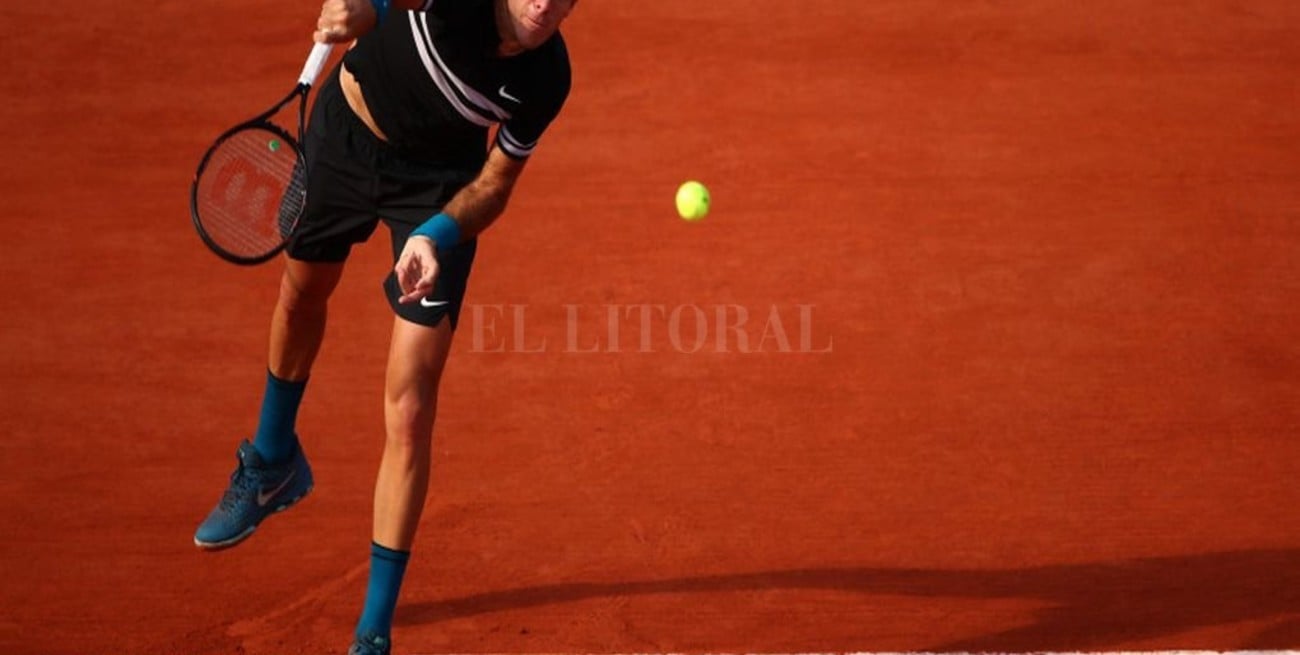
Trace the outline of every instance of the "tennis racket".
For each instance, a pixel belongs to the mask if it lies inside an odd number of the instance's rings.
[[[199,161],[191,189],[191,219],[202,241],[222,259],[240,265],[254,265],[267,261],[283,250],[296,229],[306,202],[306,164],[302,147],[308,93],[328,58],[333,45],[317,43],[313,48],[295,87],[285,98],[263,113],[222,133]],[[272,121],[277,113],[298,99],[296,130],[291,131]]]

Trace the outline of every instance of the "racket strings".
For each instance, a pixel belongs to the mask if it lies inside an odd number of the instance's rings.
[[[304,166],[296,148],[274,132],[263,128],[247,128],[231,135],[214,148],[198,183],[196,209],[205,232],[217,247],[236,257],[256,258],[276,250],[291,234],[304,208],[306,196]]]

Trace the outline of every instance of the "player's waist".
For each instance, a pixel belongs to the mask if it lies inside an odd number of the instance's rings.
[[[373,116],[370,111],[360,86],[354,77],[344,64],[339,66],[339,82],[345,100],[348,106],[356,116],[375,137],[384,142],[388,142],[389,138],[385,134],[377,125]]]

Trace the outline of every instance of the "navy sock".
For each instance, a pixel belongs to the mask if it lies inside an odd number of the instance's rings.
[[[306,385],[306,380],[296,382],[283,380],[276,377],[268,369],[267,380],[257,429],[252,445],[267,463],[278,464],[285,462],[292,456],[297,446],[297,437],[295,433],[296,416]]]
[[[356,629],[356,637],[368,632],[381,635],[386,637],[390,636],[393,616],[401,583],[410,555],[409,551],[398,551],[389,549],[372,542],[371,549],[369,580],[364,608]]]

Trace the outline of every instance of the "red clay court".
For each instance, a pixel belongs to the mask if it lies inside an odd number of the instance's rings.
[[[443,386],[431,494],[396,618],[396,653],[974,651],[1300,648],[1300,4],[1278,0],[1169,3],[1106,0],[709,2],[586,0],[564,28],[575,63],[575,89],[565,113],[543,140],[506,216],[484,239],[468,294],[481,344],[462,329]],[[206,252],[188,222],[188,189],[195,162],[217,132],[280,97],[299,71],[319,4],[234,1],[123,6],[55,1],[4,5],[1,187],[6,240],[0,260],[1,529],[0,651],[26,653],[342,654],[363,598],[374,474],[382,444],[380,387],[391,315],[378,287],[388,265],[387,235],[379,234],[350,263],[299,420],[318,483],[313,495],[231,552],[200,553],[190,536],[224,486],[238,441],[253,430],[280,265],[236,269]],[[714,213],[697,225],[676,218],[671,196],[687,178],[710,185]],[[615,311],[618,348],[601,347]]]

